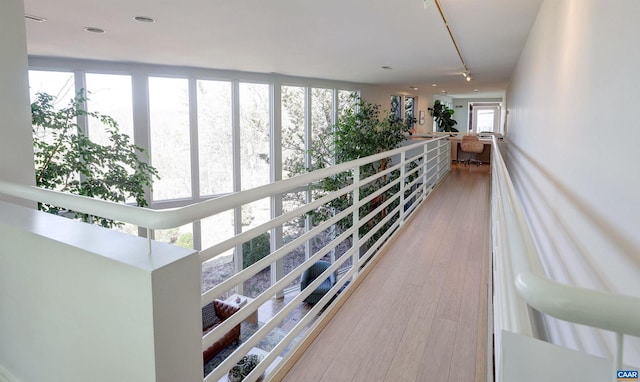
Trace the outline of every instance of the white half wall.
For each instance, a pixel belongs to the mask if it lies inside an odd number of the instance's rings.
[[[638,47],[640,2],[633,0],[547,0],[543,4],[515,70],[507,96],[508,113],[509,169],[523,204],[540,253],[549,276],[562,283],[640,297],[640,202],[638,197],[640,188],[638,106],[640,102],[640,88],[635,72],[640,65],[640,51]],[[548,318],[548,330],[551,342],[610,358],[614,348],[613,333],[598,331]],[[640,340],[626,337],[624,362],[640,367]]]
[[[10,373],[20,382],[115,382],[191,382],[202,381],[201,285],[201,263],[197,252],[155,242],[149,256],[147,240],[0,201],[0,343],[0,375]]]
[[[35,184],[33,152],[33,142],[31,128],[31,118],[28,85],[26,36],[23,0],[3,0],[0,15],[0,44],[0,89],[0,129],[2,136],[0,143],[0,179],[12,181],[17,183],[31,185]],[[5,197],[1,198],[28,205],[34,204]]]

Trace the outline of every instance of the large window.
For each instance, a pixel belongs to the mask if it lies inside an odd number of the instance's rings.
[[[415,118],[415,101],[416,101],[415,97],[405,97],[404,111],[404,115],[405,121]]]
[[[233,192],[232,114],[231,82],[225,81],[212,81],[198,80],[197,84],[198,122],[198,134],[200,189],[200,195],[212,195]]]
[[[301,172],[305,162],[305,153],[307,149],[305,139],[305,87],[284,86],[281,88],[282,132],[282,155],[283,165],[282,178],[286,179]]]
[[[160,180],[155,181],[153,189],[153,200],[160,200],[186,198],[191,197],[190,135],[189,114],[188,83],[187,79],[149,77],[149,103],[151,154],[151,163],[159,170]]]
[[[71,99],[75,96],[74,76],[73,72],[46,71],[41,71],[29,70],[29,76],[30,98],[31,102],[35,102],[37,93],[45,93],[51,96],[55,97],[53,104],[56,109],[60,109],[66,107]],[[35,132],[39,138],[44,139],[47,143],[52,143],[53,138],[43,129],[38,128]]]
[[[396,95],[392,95],[390,98],[390,117],[395,120],[399,120],[402,119],[402,96]]]
[[[334,102],[333,97],[333,91],[330,89],[312,88],[311,99],[311,137],[312,141],[319,139],[321,137],[331,136],[333,123],[333,106]],[[334,158],[324,158],[328,163],[332,163]]]
[[[240,175],[241,189],[245,190],[269,183],[270,179],[270,89],[269,84],[239,83],[240,113],[240,160],[241,164]],[[270,199],[267,198],[242,206],[241,211],[241,220],[242,232],[270,220]],[[243,245],[243,264],[245,268],[269,253],[269,234],[266,233]],[[256,296],[271,285],[269,266],[262,271],[244,283],[244,293],[252,297]]]
[[[120,132],[128,135],[133,142],[134,131],[131,76],[127,75],[121,75],[86,73],[85,80],[88,100],[87,105],[88,111],[95,111],[110,116],[115,119],[119,126]],[[88,135],[91,140],[97,143],[105,145],[109,144],[103,125],[94,119],[89,119],[88,128]]]
[[[282,135],[283,179],[291,177],[304,171],[305,159],[307,154],[305,121],[306,111],[306,88],[297,86],[283,86],[281,91],[282,113]],[[305,222],[304,215],[283,224],[283,244],[289,243],[304,233]],[[285,255],[283,263],[283,270],[285,275],[306,260],[304,244]],[[289,212],[303,205],[305,200],[305,192],[283,194],[283,213]],[[291,286],[298,285],[299,279],[292,281]]]
[[[270,149],[270,107],[269,84],[239,83],[240,95],[240,134],[241,186],[242,190],[253,188],[270,182],[270,169],[269,165]]]
[[[135,143],[148,151],[151,164],[158,169],[160,179],[155,181],[149,204],[151,208],[168,208],[182,206],[236,191],[249,189],[267,184],[280,176],[285,179],[303,171],[309,159],[308,144],[323,135],[331,134],[334,118],[353,104],[352,90],[337,90],[334,86],[304,84],[281,86],[280,99],[272,100],[273,77],[266,74],[263,80],[252,74],[251,82],[229,77],[227,73],[214,71],[206,78],[200,78],[202,71],[176,70],[171,73],[157,73],[156,69],[132,65],[126,74],[90,72],[77,68],[52,71],[34,70],[29,72],[31,97],[37,92],[46,92],[58,98],[58,104],[63,108],[75,94],[77,84],[84,83],[88,93],[87,109],[111,116],[119,123],[120,131],[138,139]],[[306,190],[283,195],[282,202],[266,198],[240,207],[240,219],[235,220],[233,210],[176,228],[154,231],[154,239],[190,248],[206,249],[234,235],[268,221],[271,217],[271,205],[286,212],[295,209],[312,196]],[[234,248],[203,264],[203,286],[208,288],[218,283],[234,271]],[[284,274],[288,273],[313,251],[313,245],[303,245],[289,252],[282,262]],[[283,224],[282,243],[290,242],[305,232],[305,215]],[[268,268],[245,283],[245,294],[254,295],[270,285],[272,275]],[[273,232],[266,232],[254,243],[245,244],[242,249],[253,252],[244,261],[245,268],[252,255],[261,255]],[[102,130],[90,122],[86,129],[90,138],[99,143],[106,143]],[[277,165],[272,159],[272,148],[281,150],[283,166]],[[272,108],[279,104],[281,119],[273,122]],[[271,142],[273,132],[280,129],[282,142]],[[136,227],[126,226],[128,232],[136,234]],[[150,76],[143,74],[152,70],[157,74]]]
[[[73,72],[51,71],[47,71],[29,70],[29,83],[31,100],[34,101],[36,93],[46,93],[56,98],[56,105],[63,107],[67,105],[70,99],[75,96],[75,89],[74,76]]]
[[[338,116],[342,115],[343,111],[347,109],[353,108],[355,104],[357,93],[352,91],[342,90],[338,90],[337,95],[338,93],[337,112]]]

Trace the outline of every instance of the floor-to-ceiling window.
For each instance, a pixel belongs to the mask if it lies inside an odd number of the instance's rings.
[[[271,126],[270,97],[270,84],[240,82],[239,88],[240,161],[240,180],[241,190],[246,190],[267,184],[271,181],[270,160],[270,130]],[[241,206],[241,218],[242,232],[253,228],[270,220],[270,199],[266,198]],[[242,264],[244,269],[269,253],[269,233],[265,233],[243,246]],[[264,281],[270,279],[269,267],[267,267],[244,283],[245,294],[255,296],[264,291],[270,284]]]
[[[31,92],[43,91],[58,97],[60,105],[65,105],[82,87],[88,90],[87,109],[115,117],[122,131],[149,153],[151,164],[157,168],[160,176],[148,198],[151,209],[177,207],[266,184],[280,177],[285,179],[301,172],[309,162],[308,148],[312,138],[330,132],[336,115],[351,105],[353,89],[339,88],[335,82],[310,80],[306,83],[279,86],[278,99],[273,99],[274,76],[251,74],[247,80],[239,73],[169,68],[164,72],[156,67],[122,64],[74,62],[67,67],[54,60],[53,66],[46,65],[48,59],[42,59],[30,73]],[[270,219],[272,200],[265,199],[241,207],[238,214],[230,211],[182,227],[152,232],[154,239],[186,247],[205,249],[240,232],[245,231]],[[207,282],[213,286],[236,270],[233,264],[234,250],[230,249],[211,260],[214,278]],[[287,243],[304,233],[306,219],[302,216],[282,226],[282,243]],[[283,197],[279,208],[288,212],[309,196],[305,190]],[[285,259],[285,272],[289,272],[309,254],[302,245]],[[100,142],[104,139],[98,129],[89,124],[85,127],[90,138]],[[273,147],[281,148],[282,165],[273,163]],[[273,128],[283,135],[281,145],[273,146],[272,137]],[[279,104],[281,118],[273,120],[274,104]],[[136,227],[127,227],[126,232],[137,233]],[[265,232],[262,238],[270,239],[272,232]],[[250,283],[245,285],[248,295],[253,287]],[[259,285],[267,285],[271,280],[262,280]],[[265,278],[274,277],[268,272],[263,272]],[[256,248],[255,242],[250,245],[247,249]]]
[[[154,182],[152,194],[154,201],[188,198],[192,197],[191,187],[190,144],[188,82],[185,78],[176,78],[149,77],[149,121],[151,164],[158,169],[160,178]]]
[[[96,111],[114,118],[118,123],[118,127],[119,131],[126,134],[133,139],[134,134],[133,113],[132,84],[130,75],[91,73],[86,73],[85,78],[85,86],[87,93],[87,111]],[[91,140],[97,143],[104,144],[108,143],[107,137],[102,126],[97,125],[97,121],[93,119],[89,119],[88,124],[88,135]]]
[[[309,156],[306,124],[307,110],[307,88],[303,86],[281,86],[282,150],[283,166],[282,175],[283,179],[292,177],[304,171]],[[291,220],[283,226],[283,244],[289,243],[302,235],[305,229],[305,216],[301,215]],[[304,245],[299,245],[284,256],[283,267],[284,274],[289,273],[304,261],[307,256]],[[287,213],[303,205],[306,197],[306,191],[299,191],[283,195],[283,213]],[[292,287],[298,284],[300,280],[295,280],[289,285]]]
[[[197,92],[198,149],[199,191],[200,197],[213,197],[233,192],[233,136],[232,81],[199,80],[196,82]],[[227,211],[220,214],[201,220],[200,225],[201,248],[207,248],[234,235],[234,216],[233,211]],[[209,265],[217,268],[221,274],[233,272],[233,267],[224,265],[232,261],[233,248],[221,254],[211,261]]]
[[[404,117],[405,121],[410,120],[415,118],[415,104],[416,98],[414,97],[405,97],[404,108]]]
[[[232,119],[232,83],[228,81],[197,80],[198,142],[198,151],[200,190],[200,196],[211,196],[233,192],[233,149],[232,136],[233,132]]]
[[[57,102],[53,103],[61,107],[67,104],[68,100],[74,97],[75,93],[75,77],[73,71],[57,71],[35,70],[29,70],[29,83],[31,99],[33,101],[37,93],[46,93],[56,98]]]

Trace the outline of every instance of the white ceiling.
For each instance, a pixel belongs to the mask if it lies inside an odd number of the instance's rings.
[[[430,0],[426,10],[422,0],[201,0],[24,0],[25,13],[46,18],[42,23],[26,20],[28,53],[32,55],[160,64],[284,74],[390,86],[400,91],[410,91],[409,87],[432,88],[434,93],[444,90],[451,96],[470,94],[477,88],[482,95],[491,96],[504,91],[542,0],[439,0],[473,80],[467,83],[461,75],[463,68],[435,4]],[[143,23],[133,20],[134,15],[155,18],[156,23]],[[98,27],[107,31],[103,34],[84,32],[83,27]],[[392,70],[382,70],[386,64]]]

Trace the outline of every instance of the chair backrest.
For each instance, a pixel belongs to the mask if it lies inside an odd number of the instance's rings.
[[[465,134],[462,138],[460,145],[461,150],[464,152],[477,153],[481,153],[484,149],[484,143],[480,142],[478,136],[475,134]]]
[[[332,265],[329,262],[320,260],[311,266],[311,267],[304,271],[301,277],[301,287],[305,287],[318,277],[322,273]],[[328,278],[334,285],[336,281],[336,275],[334,271]]]

